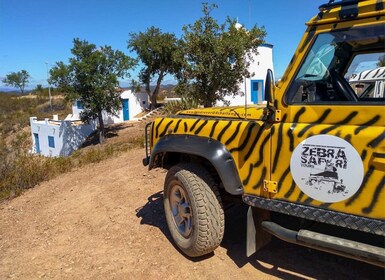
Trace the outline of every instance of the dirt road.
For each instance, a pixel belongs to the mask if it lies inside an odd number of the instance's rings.
[[[373,266],[288,244],[275,239],[265,248],[249,258],[245,258],[245,208],[235,207],[227,211],[225,236],[222,245],[210,256],[198,259],[189,259],[182,255],[173,245],[164,219],[161,192],[165,174],[162,170],[148,171],[141,163],[144,150],[132,150],[118,157],[85,167],[60,176],[26,192],[21,196],[10,201],[0,204],[0,279],[185,279],[384,279],[384,270]]]

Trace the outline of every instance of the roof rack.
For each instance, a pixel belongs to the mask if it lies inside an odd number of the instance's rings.
[[[357,4],[361,1],[359,0],[344,0],[336,2],[334,1],[336,0],[331,0],[326,4],[322,4],[324,5],[319,6],[319,10],[322,12],[323,12],[332,8],[340,6],[346,6],[350,5]]]

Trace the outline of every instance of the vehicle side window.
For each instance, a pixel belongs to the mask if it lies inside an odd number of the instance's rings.
[[[347,73],[345,74],[345,78],[348,80],[350,85],[359,98],[360,100],[369,101],[374,101],[384,99],[385,95],[385,52],[375,52],[377,53],[364,54],[360,54],[354,57],[354,58],[348,69]]]
[[[285,99],[288,104],[309,103],[331,104],[344,102],[347,103],[385,102],[385,43],[384,24],[380,24],[374,28],[354,28],[346,30],[339,30],[332,32],[319,34],[315,39],[286,94]]]

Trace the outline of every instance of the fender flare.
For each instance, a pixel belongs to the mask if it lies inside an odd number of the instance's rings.
[[[154,166],[156,155],[160,153],[172,152],[199,156],[209,161],[217,171],[220,178],[226,191],[233,195],[239,195],[243,194],[243,188],[233,157],[223,144],[219,141],[203,137],[187,135],[166,135],[157,142],[152,151],[149,164],[149,169],[152,169]]]

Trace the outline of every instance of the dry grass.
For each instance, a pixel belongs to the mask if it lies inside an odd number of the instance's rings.
[[[106,142],[101,145],[96,143],[95,139],[89,139],[87,146],[80,149],[68,157],[49,158],[28,153],[30,135],[27,133],[20,133],[13,142],[6,146],[3,140],[0,144],[1,149],[0,154],[0,194],[0,200],[8,199],[19,195],[24,190],[33,187],[42,182],[53,178],[61,174],[91,163],[97,163],[101,161],[118,155],[131,149],[143,147],[144,139],[142,124],[138,123],[132,126],[126,124],[113,126],[108,128]]]
[[[48,158],[41,156],[28,153],[31,147],[31,136],[29,126],[29,116],[36,116],[40,118],[45,117],[52,117],[52,114],[58,114],[64,116],[68,113],[69,105],[60,97],[53,99],[53,111],[50,110],[48,99],[44,96],[39,96],[24,98],[0,93],[0,201],[14,197],[20,194],[24,190],[33,187],[42,182],[50,179],[56,176],[87,164],[99,162],[108,158],[116,156],[133,148],[143,147],[144,140],[143,129],[144,124],[138,123],[133,124],[129,123],[114,125],[107,128],[106,140],[104,144],[100,145],[95,137],[89,139],[84,146],[69,157]]]

